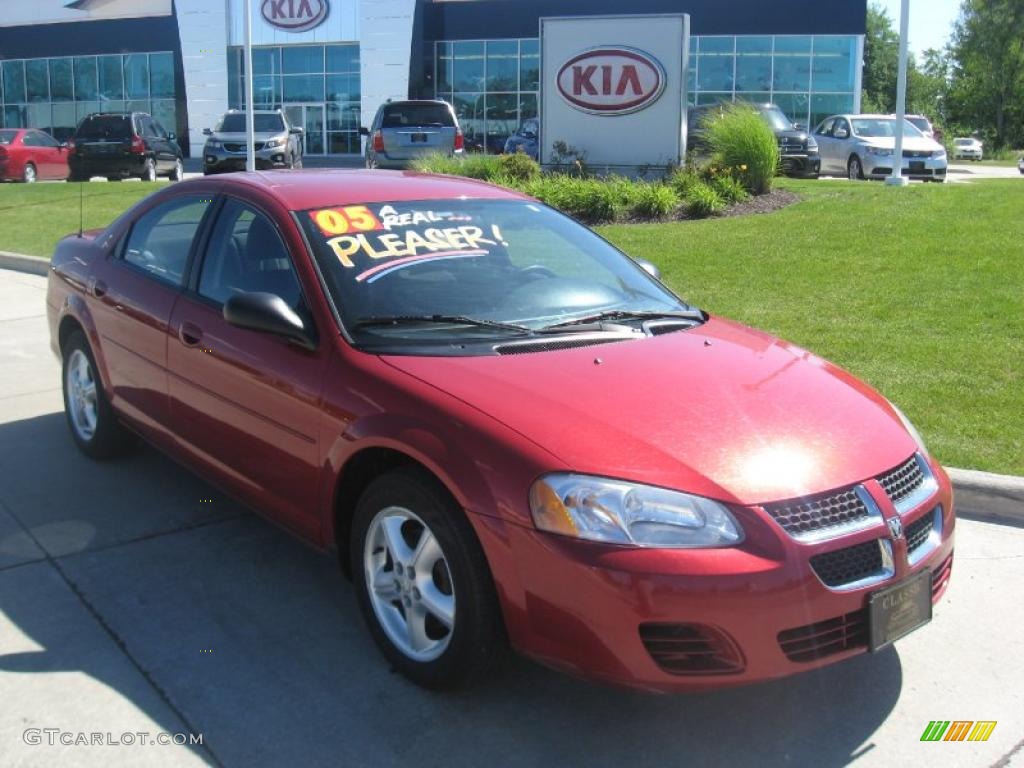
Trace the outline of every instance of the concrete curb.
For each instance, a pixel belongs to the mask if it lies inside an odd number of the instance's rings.
[[[1012,476],[955,468],[945,468],[954,485],[957,514],[969,518],[1024,527],[1024,477]],[[49,267],[48,260],[0,250],[0,269],[6,269],[44,276],[48,275]]]
[[[47,276],[49,269],[49,260],[43,258],[28,256],[11,252],[0,251],[0,268],[22,272],[42,276]]]

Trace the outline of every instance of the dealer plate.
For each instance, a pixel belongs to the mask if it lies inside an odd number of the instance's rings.
[[[932,617],[931,584],[932,572],[927,569],[895,585],[878,591],[870,595],[868,605],[869,617],[870,651],[878,651],[930,621]]]
[[[922,161],[913,161],[909,163],[910,170],[916,172],[925,171],[925,163]]]

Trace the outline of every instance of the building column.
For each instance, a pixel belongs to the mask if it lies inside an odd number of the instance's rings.
[[[416,0],[359,0],[360,69],[361,73],[361,123],[368,127],[380,105],[389,99],[407,99],[409,94],[409,62],[412,46],[412,37]]]
[[[201,157],[205,139],[202,133],[204,128],[212,128],[228,108],[228,86],[226,45],[228,38],[227,15],[227,3],[222,0],[175,0],[183,63],[188,109],[188,131],[192,157]]]

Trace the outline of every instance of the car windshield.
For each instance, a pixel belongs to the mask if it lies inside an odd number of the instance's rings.
[[[14,130],[0,130],[0,145],[8,145],[12,143],[16,137],[18,131]]]
[[[275,113],[260,114],[256,113],[254,125],[256,133],[265,133],[280,132],[284,130],[284,123],[282,115]],[[242,113],[234,113],[225,115],[216,130],[219,132],[240,133],[247,131],[246,115]]]
[[[359,344],[373,345],[421,343],[450,344],[466,340],[491,341],[503,334],[524,333],[605,312],[684,312],[691,309],[623,254],[592,231],[544,205],[530,201],[451,199],[327,207],[298,212],[343,323]],[[474,322],[421,322],[436,317],[469,319]],[[404,322],[378,322],[383,318],[396,318]]]
[[[784,113],[777,107],[763,107],[759,109],[763,117],[773,131],[788,131],[795,130],[794,125]]]
[[[854,134],[864,138],[894,138],[896,134],[896,118],[856,118],[852,120]],[[924,135],[910,122],[904,121],[904,138],[919,138]]]
[[[518,132],[521,136],[533,137],[537,136],[539,129],[539,125],[537,121],[532,120],[528,121],[525,121],[521,126]]]
[[[126,139],[132,137],[131,120],[127,115],[95,115],[85,118],[77,130],[76,139]]]
[[[454,127],[454,119],[447,105],[438,103],[396,103],[385,106],[381,126],[385,128],[396,128],[410,126],[429,126]]]

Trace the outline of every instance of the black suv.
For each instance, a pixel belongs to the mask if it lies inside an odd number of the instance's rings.
[[[89,113],[79,124],[69,147],[68,161],[71,181],[84,181],[93,176],[104,176],[111,180],[119,180],[129,177],[138,177],[145,181],[154,181],[160,175],[167,175],[172,180],[180,180],[183,176],[183,156],[173,133],[168,133],[150,114],[139,112]]]
[[[777,105],[769,103],[748,104],[758,111],[777,137],[780,151],[782,171],[789,176],[805,178],[818,178],[820,171],[820,157],[817,142],[803,127],[792,123]],[[688,110],[688,150],[702,155],[708,151],[705,135],[705,122],[709,115],[723,112],[728,104],[721,103],[712,105],[692,107]]]

